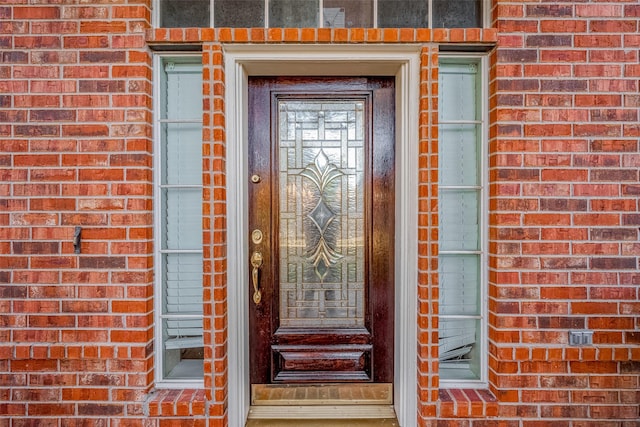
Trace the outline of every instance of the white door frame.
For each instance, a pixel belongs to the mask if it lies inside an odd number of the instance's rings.
[[[224,44],[226,84],[225,94],[227,147],[226,170],[227,192],[228,328],[228,418],[230,427],[244,427],[250,404],[248,321],[247,293],[249,288],[247,268],[248,250],[247,187],[248,183],[247,150],[247,81],[249,75],[300,75],[315,76],[392,75],[396,77],[396,138],[395,313],[394,336],[394,398],[396,414],[402,427],[414,427],[417,419],[417,272],[418,153],[419,149],[418,124],[420,81],[420,45],[385,44],[367,45],[312,45],[286,44],[274,45]]]

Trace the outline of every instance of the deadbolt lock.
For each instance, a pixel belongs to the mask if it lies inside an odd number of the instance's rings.
[[[257,229],[254,229],[251,234],[252,242],[255,244],[259,244],[262,242],[263,238],[263,234],[261,230]]]

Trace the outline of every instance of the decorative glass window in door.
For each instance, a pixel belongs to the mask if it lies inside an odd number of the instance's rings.
[[[364,325],[364,169],[365,155],[364,100],[279,100],[279,157],[280,207],[279,211],[280,257],[280,322],[283,327],[339,327]]]

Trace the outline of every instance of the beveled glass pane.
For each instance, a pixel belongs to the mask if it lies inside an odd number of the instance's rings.
[[[209,27],[210,15],[210,0],[160,0],[160,26],[168,28],[199,27]]]
[[[364,325],[364,136],[364,102],[359,100],[280,100],[279,105],[279,167],[280,313],[280,325],[291,327],[339,327]]]
[[[317,0],[269,0],[269,27],[317,27],[319,22],[318,17],[319,5]]]
[[[481,6],[482,0],[433,0],[433,26],[436,28],[478,28],[482,27],[482,21]]]
[[[265,11],[264,0],[214,0],[214,15],[215,27],[264,27],[264,12]]]
[[[428,27],[428,0],[378,0],[378,27],[383,28],[409,28],[413,27],[420,28],[424,28]]]
[[[365,28],[373,26],[373,0],[325,0],[323,3],[323,26],[329,28],[343,28],[363,27]]]
[[[440,250],[479,250],[479,191],[474,189],[464,190],[450,190],[442,188],[439,199],[439,220]]]

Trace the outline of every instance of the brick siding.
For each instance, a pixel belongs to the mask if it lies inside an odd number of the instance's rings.
[[[638,42],[639,8],[636,2],[561,3],[498,2],[493,11],[499,42],[494,61],[495,78],[491,95],[491,245],[490,296],[491,384],[500,402],[499,417],[531,419],[522,425],[587,426],[638,426],[640,355],[638,332],[640,328],[638,218],[639,151]],[[568,347],[568,329],[594,329],[594,347]]]
[[[0,4],[0,422],[0,427],[35,426],[226,426],[227,416],[226,232],[224,68],[222,43],[422,43],[419,138],[419,217],[418,308],[418,424],[425,427],[540,427],[638,427],[640,403],[640,206],[640,124],[640,7],[635,0],[586,2],[493,1],[493,30],[341,29],[150,29],[150,1],[30,2],[23,0]],[[485,390],[440,390],[437,369],[437,81],[438,45],[442,43],[497,45],[489,54],[489,155],[490,191],[489,236],[489,388]],[[205,390],[154,391],[153,352],[152,45],[202,45],[204,72],[204,214]],[[568,329],[594,329],[594,346],[569,347]],[[73,240],[76,225],[82,227],[81,254],[74,254]]]

